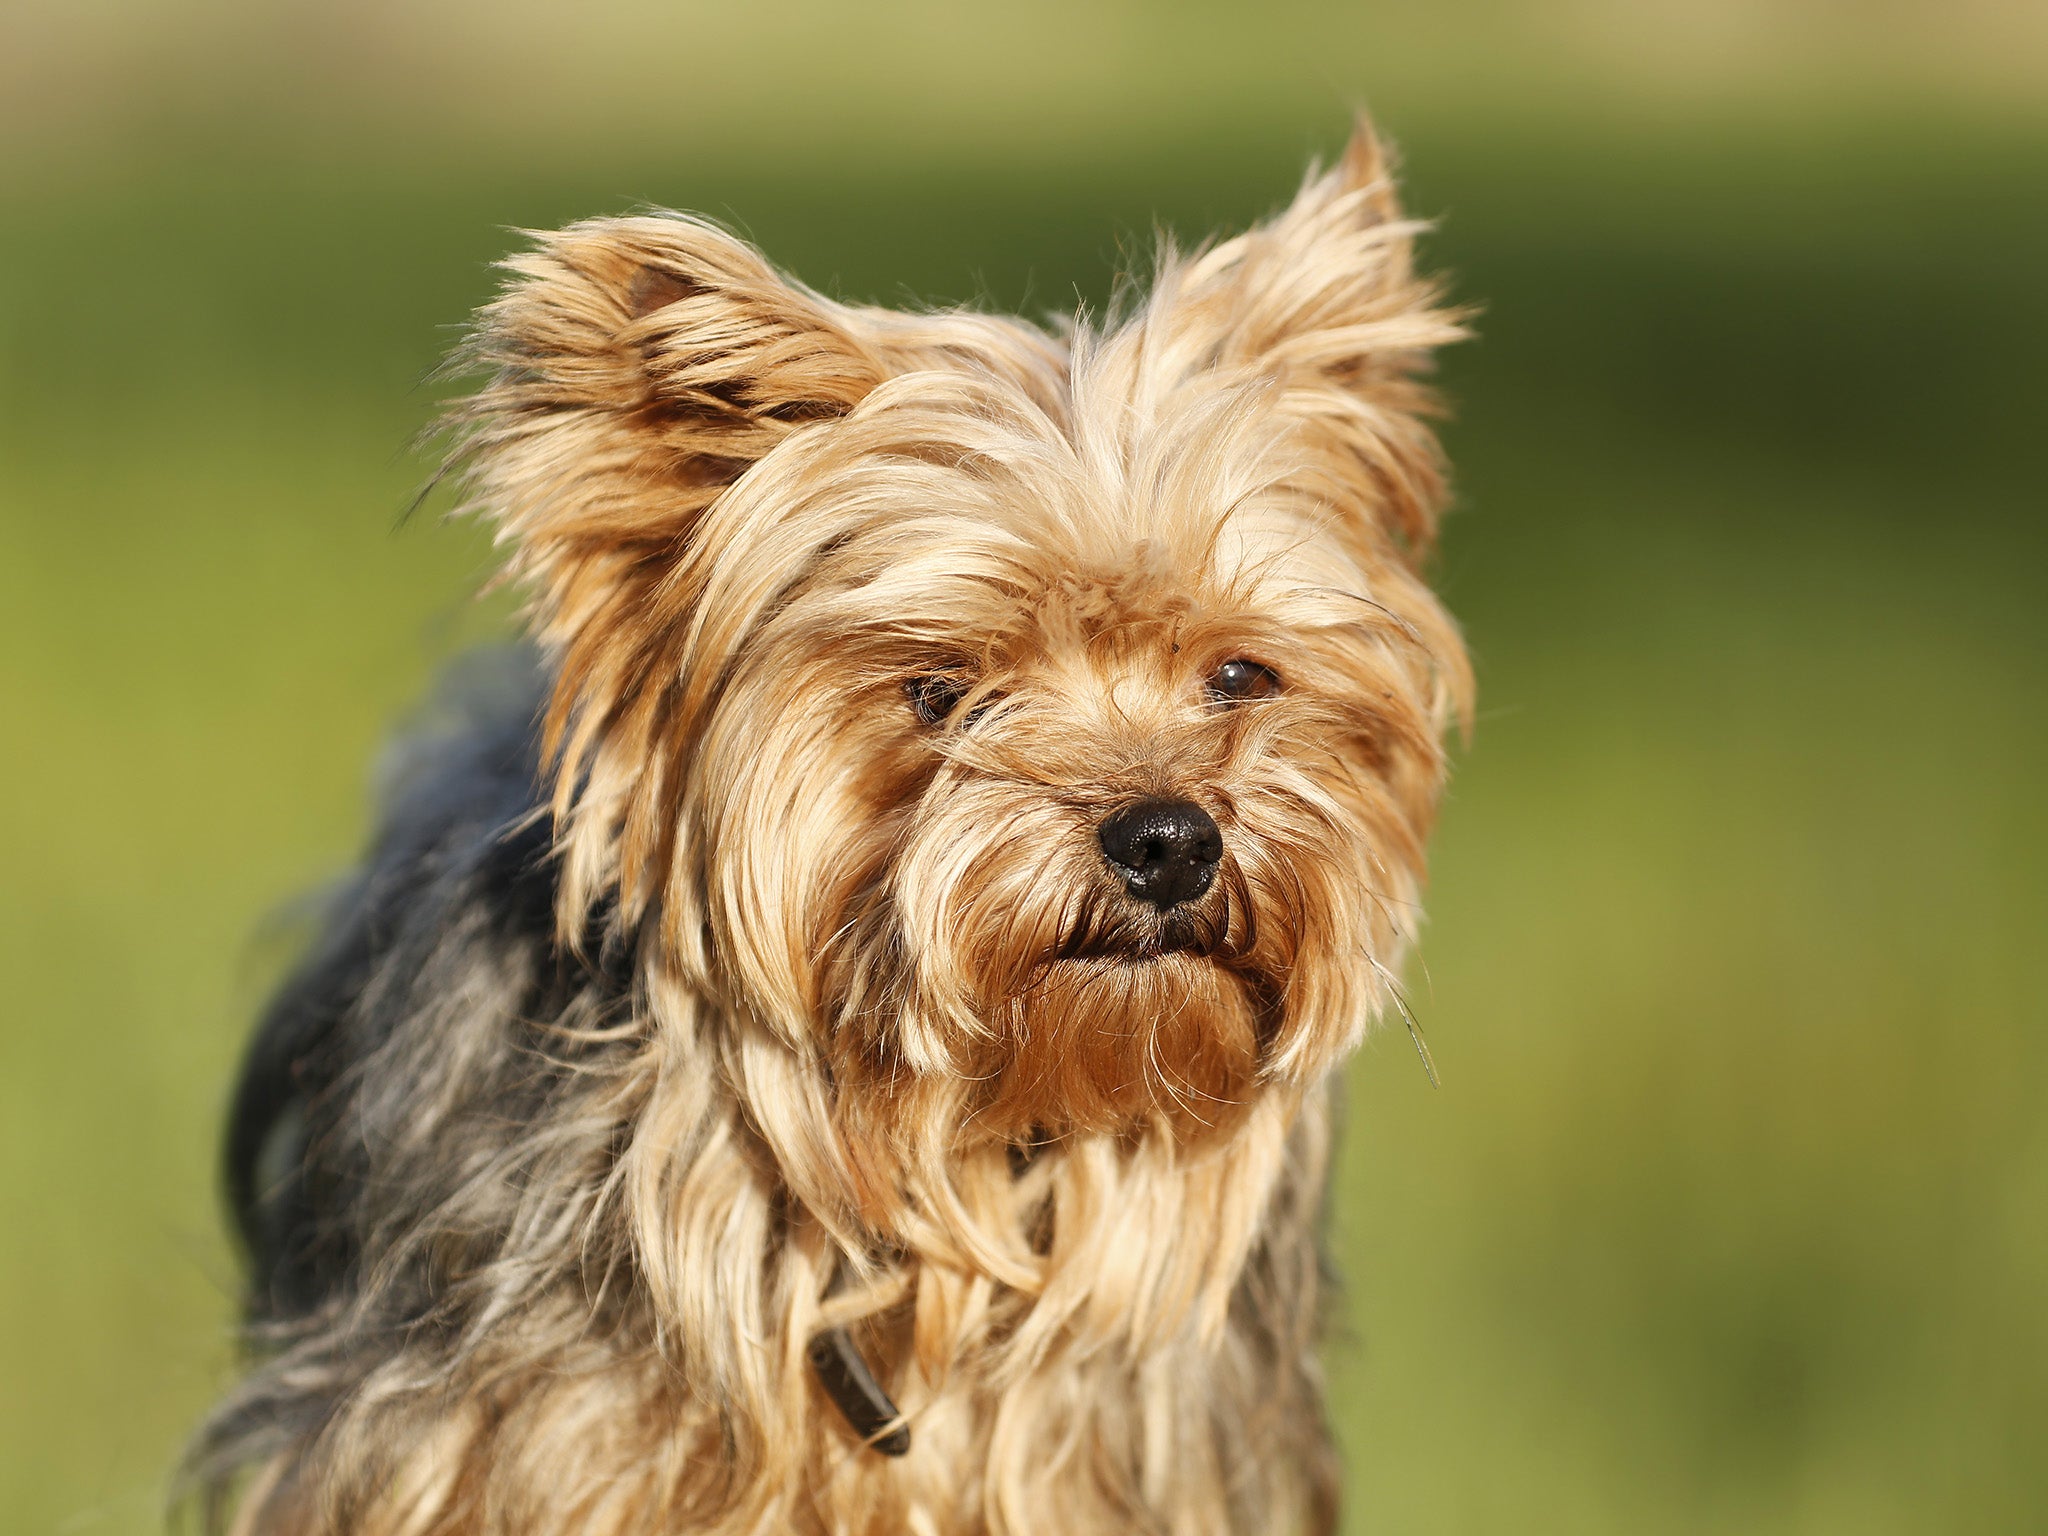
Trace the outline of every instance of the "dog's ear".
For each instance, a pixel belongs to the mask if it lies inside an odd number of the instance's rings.
[[[787,280],[745,243],[699,220],[666,214],[585,222],[537,239],[537,247],[502,264],[509,277],[451,366],[484,381],[448,418],[466,508],[495,522],[511,576],[531,589],[533,627],[559,667],[545,734],[561,766],[557,810],[605,823],[605,834],[580,841],[603,850],[628,801],[646,801],[621,776],[660,774],[658,740],[673,724],[692,591],[687,568],[705,511],[752,465],[797,431],[848,412],[891,371],[885,342],[861,314]],[[564,902],[584,897],[619,873],[609,851],[574,862]]]
[[[622,589],[681,549],[697,516],[725,487],[802,423],[845,414],[885,376],[883,358],[860,334],[853,312],[781,276],[747,245],[716,228],[680,215],[593,220],[539,238],[536,249],[503,262],[509,281],[485,309],[454,367],[486,381],[451,417],[470,506],[496,521],[517,573],[535,580],[548,636],[558,640],[590,618],[591,603],[631,601]]]
[[[1264,225],[1186,260],[1167,257],[1144,316],[1146,370],[1151,386],[1171,389],[1201,377],[1263,376],[1279,387],[1281,409],[1309,428],[1313,439],[1366,478],[1379,523],[1411,552],[1430,542],[1444,495],[1443,462],[1427,420],[1436,412],[1433,394],[1418,381],[1436,347],[1465,337],[1460,313],[1442,307],[1440,286],[1414,271],[1414,241],[1426,225],[1404,218],[1394,184],[1391,157],[1363,116],[1336,167],[1311,176],[1290,206]]]

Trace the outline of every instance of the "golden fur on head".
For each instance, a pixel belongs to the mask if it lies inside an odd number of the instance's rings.
[[[345,1091],[361,1095],[398,1059],[419,1065],[358,1202],[454,1161],[442,1184],[355,1214],[346,1281],[303,1316],[277,1322],[278,1352],[220,1418],[211,1454],[269,1463],[242,1516],[256,1532],[1235,1532],[1327,1527],[1335,1496],[1313,1353],[1329,1075],[1386,1001],[1414,916],[1448,724],[1468,707],[1469,676],[1456,630],[1418,574],[1443,495],[1420,365],[1461,330],[1418,277],[1382,154],[1366,129],[1270,223],[1188,258],[1164,251],[1150,293],[1105,324],[1055,334],[978,313],[903,314],[827,301],[716,228],[674,215],[591,221],[541,239],[483,315],[465,361],[489,376],[458,421],[473,506],[495,521],[548,663],[556,945],[629,953],[623,1001],[573,997],[538,1037],[485,962],[421,988]],[[1223,851],[1206,892],[1167,911],[1134,899],[1103,853],[1103,821],[1141,800],[1194,802],[1216,823]],[[899,1460],[862,1449],[804,1364],[807,1344],[824,1328],[848,1327],[915,1435]],[[543,1062],[560,1077],[525,1123],[504,1128],[486,1083]],[[454,1013],[494,1037],[461,1072],[442,1064]],[[1274,685],[1239,702],[1212,684],[1227,662],[1248,662]]]

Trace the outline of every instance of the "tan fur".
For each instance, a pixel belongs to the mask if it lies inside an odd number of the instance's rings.
[[[489,375],[458,421],[473,507],[493,521],[560,680],[550,708],[565,944],[609,901],[611,932],[640,936],[633,1016],[583,1022],[638,1043],[518,1146],[519,1190],[487,1259],[449,1269],[472,1302],[455,1337],[403,1342],[349,1381],[317,1428],[275,1446],[238,1526],[251,1535],[722,1532],[1256,1532],[1330,1529],[1337,1494],[1315,1356],[1331,1075],[1385,1004],[1413,929],[1447,726],[1469,707],[1470,679],[1456,630],[1419,576],[1444,492],[1419,366],[1461,330],[1418,277],[1383,156],[1367,129],[1270,224],[1189,257],[1165,251],[1149,293],[1109,322],[1055,333],[975,313],[902,314],[836,303],[795,285],[721,230],[674,215],[594,221],[540,239],[484,314],[465,362]],[[1189,949],[1155,953],[1095,843],[1104,814],[1156,793],[1193,798],[1221,825],[1227,853]],[[826,1326],[848,1325],[914,1431],[901,1460],[863,1449],[810,1375],[805,1345]],[[1226,710],[1205,699],[1204,678],[1241,655],[1280,674],[1280,695]],[[335,1372],[345,1308],[298,1332],[266,1372]],[[971,690],[951,725],[923,726],[904,701],[908,678],[952,672]],[[449,1239],[394,1232],[392,1251]]]

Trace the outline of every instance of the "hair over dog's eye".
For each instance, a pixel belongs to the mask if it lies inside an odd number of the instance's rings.
[[[1278,674],[1267,665],[1245,658],[1234,658],[1223,663],[1211,674],[1206,685],[1208,695],[1215,702],[1230,705],[1248,700],[1268,698],[1280,692],[1282,684]]]
[[[922,722],[928,725],[942,724],[952,715],[969,689],[969,680],[954,673],[934,673],[911,678],[905,681],[904,690],[914,712]]]

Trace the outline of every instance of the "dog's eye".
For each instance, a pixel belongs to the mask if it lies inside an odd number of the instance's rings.
[[[970,687],[968,679],[954,673],[936,673],[910,678],[904,684],[906,696],[919,719],[927,725],[937,725],[946,721],[956,709]]]
[[[1282,683],[1277,673],[1264,664],[1244,658],[1234,658],[1221,664],[1209,678],[1206,685],[1209,697],[1220,704],[1231,705],[1248,700],[1268,698],[1281,691]]]

